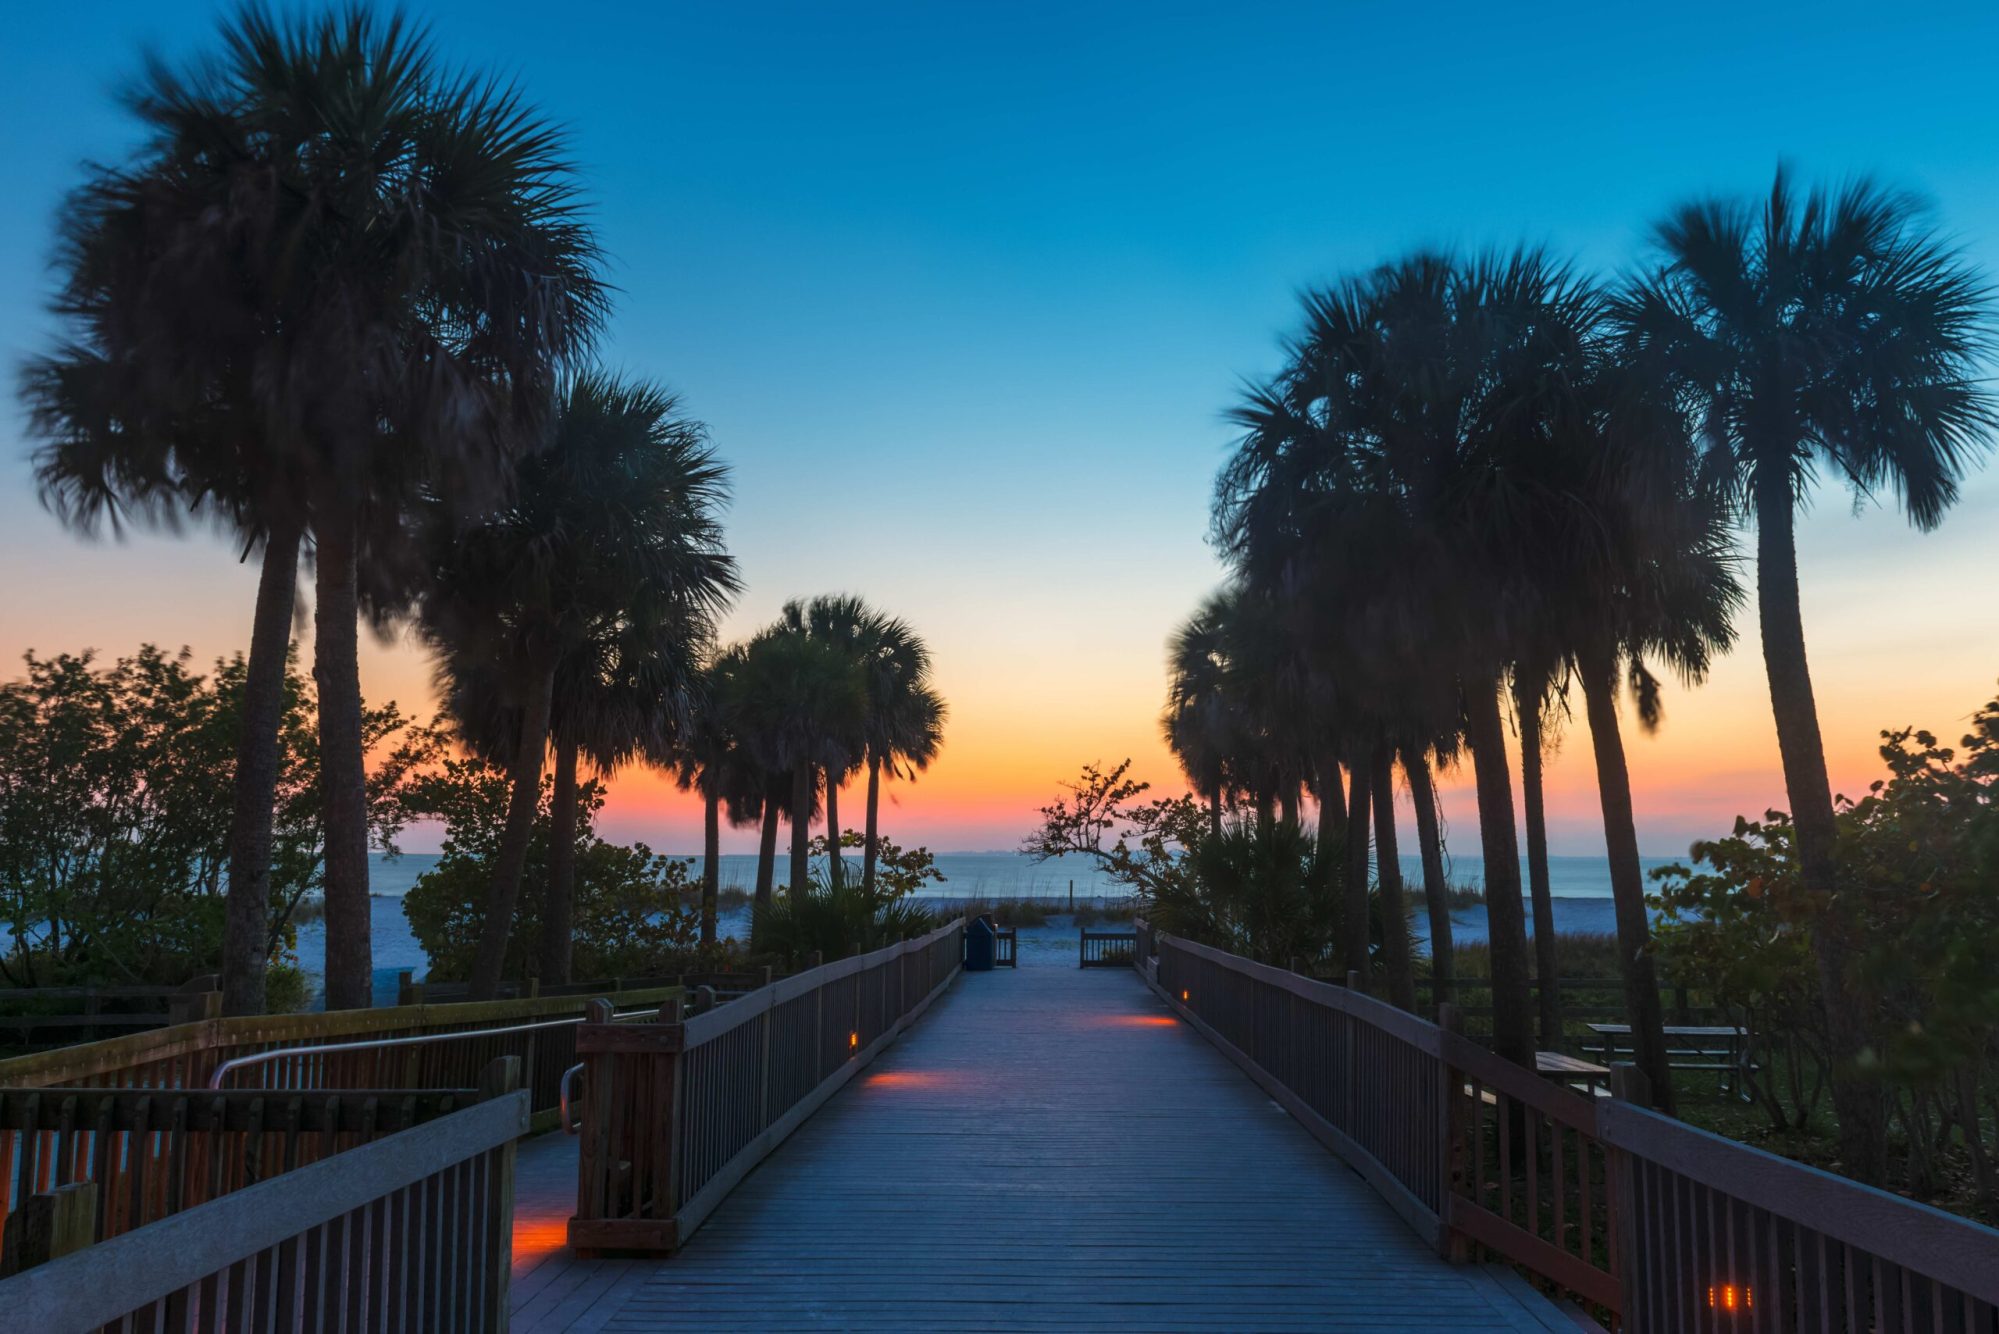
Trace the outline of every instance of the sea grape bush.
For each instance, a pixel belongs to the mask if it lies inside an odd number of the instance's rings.
[[[186,649],[174,654],[149,645],[106,666],[88,651],[45,658],[27,652],[23,677],[0,685],[0,917],[9,935],[0,954],[0,980],[16,987],[81,983],[176,984],[219,968],[231,800],[227,776],[234,770],[245,667],[240,654],[199,673]],[[323,861],[315,694],[311,683],[288,664],[280,729],[267,948],[275,962],[273,1009],[302,1002],[301,979],[291,961],[297,917],[320,888]],[[364,710],[363,737],[378,758],[367,784],[370,831],[374,846],[392,852],[403,825],[400,791],[412,773],[433,760],[442,741],[389,704]]]
[[[574,892],[573,975],[588,979],[673,973],[725,958],[733,946],[729,941],[703,955],[699,948],[698,879],[691,874],[692,860],[656,854],[645,844],[615,845],[596,836],[595,819],[603,804],[602,784],[586,781],[579,789]],[[445,835],[438,866],[419,877],[402,901],[406,919],[429,959],[429,977],[444,981],[467,978],[482,928],[512,784],[505,769],[470,755],[446,758],[409,784],[403,796],[404,818],[439,820]],[[540,953],[551,821],[552,778],[544,776],[502,975],[517,979],[534,975]]]
[[[1758,1092],[1776,1125],[1802,1125],[1817,1107],[1816,1084],[1828,1074],[1822,1027],[1827,1006],[1853,1007],[1870,1037],[1856,1065],[1885,1105],[1904,1184],[1918,1195],[1934,1195],[1953,1177],[1968,1177],[1985,1213],[1999,1216],[1999,968],[1999,734],[1999,698],[1980,707],[1958,746],[1946,746],[1931,732],[1912,728],[1883,732],[1880,753],[1890,773],[1858,800],[1838,800],[1839,880],[1831,896],[1809,894],[1798,879],[1788,819],[1774,812],[1761,822],[1739,821],[1732,837],[1693,848],[1700,871],[1664,867],[1654,902],[1664,913],[1657,944],[1675,976],[1709,979],[1779,1072],[1783,1087],[1772,1089],[1767,1071]],[[1864,944],[1847,975],[1827,982],[1811,964],[1810,939],[1833,920]]]

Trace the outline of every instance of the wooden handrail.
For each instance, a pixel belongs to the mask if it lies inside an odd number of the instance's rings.
[[[583,1024],[576,1033],[583,1068],[577,1213],[570,1223],[569,1240],[577,1249],[674,1251],[746,1173],[915,1019],[959,972],[965,923],[960,918],[924,936],[795,974],[712,1012],[655,1025]]]
[[[506,1322],[514,1142],[527,1126],[527,1095],[518,1090],[214,1199],[0,1282],[0,1305],[11,1328],[42,1330],[97,1329],[134,1316],[133,1327],[153,1328],[158,1320],[182,1322],[199,1309],[203,1328],[243,1328],[254,1304],[281,1328],[330,1328],[339,1319],[367,1329],[499,1329]],[[351,1256],[351,1283],[295,1284],[296,1267],[308,1257]]]
[[[1458,1033],[1356,993],[1170,936],[1140,919],[1138,973],[1174,1008],[1359,1172],[1446,1255],[1477,1248],[1526,1270],[1636,1334],[1719,1328],[1716,1317],[1755,1308],[1757,1328],[1991,1328],[1999,1314],[1999,1231],[1681,1124],[1624,1098],[1585,1098],[1497,1056]],[[1612,1085],[1639,1084],[1629,1066],[1619,1066]]]
[[[554,1125],[561,1073],[575,1061],[573,1034],[591,1002],[588,997],[564,997],[410,1006],[291,1015],[216,1018],[0,1061],[0,1088],[111,1085],[144,1088],[204,1087],[223,1064],[251,1056],[264,1060],[255,1077],[265,1089],[398,1088],[457,1088],[473,1083],[486,1063],[497,1056],[516,1055],[523,1061],[523,1081],[539,1124]],[[677,1004],[683,992],[676,985],[617,993],[615,1002],[626,1008]],[[484,1034],[438,1043],[433,1050],[394,1048],[388,1040],[414,1036]],[[282,1049],[282,1059],[264,1055]],[[528,1031],[543,1023],[547,1031]]]

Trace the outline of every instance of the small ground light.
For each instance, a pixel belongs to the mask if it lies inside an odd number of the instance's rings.
[[[1709,1286],[1707,1290],[1708,1305],[1711,1309],[1727,1312],[1747,1311],[1753,1309],[1753,1292],[1747,1285],[1722,1284]]]
[[[850,1050],[857,1050],[859,1038],[857,1031],[850,1033]]]
[[[1190,999],[1190,991],[1183,989],[1181,996],[1182,1001],[1185,1002]]]

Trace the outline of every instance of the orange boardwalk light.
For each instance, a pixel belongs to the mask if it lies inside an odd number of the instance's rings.
[[[1190,998],[1190,992],[1184,988],[1181,994],[1182,1002],[1187,1002]]]
[[[850,1050],[858,1050],[859,1038],[858,1032],[850,1032]]]
[[[1707,1303],[1710,1309],[1728,1313],[1746,1312],[1753,1309],[1753,1290],[1746,1285],[1722,1284],[1707,1287]]]

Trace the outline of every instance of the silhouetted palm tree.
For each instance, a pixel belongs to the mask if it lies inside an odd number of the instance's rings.
[[[750,640],[736,683],[736,720],[744,746],[765,777],[763,861],[768,862],[774,849],[775,817],[782,811],[791,826],[789,890],[794,894],[803,894],[809,885],[809,830],[815,811],[819,773],[830,762],[863,750],[867,707],[866,683],[858,665],[833,644],[792,630],[780,623]],[[758,901],[767,904],[770,887],[760,868]]]
[[[1864,496],[1889,487],[1917,528],[1933,529],[1956,498],[1963,472],[1991,443],[1995,403],[1979,378],[1990,335],[1991,296],[1984,279],[1930,228],[1912,198],[1862,179],[1839,190],[1799,193],[1781,168],[1763,204],[1709,199],[1677,209],[1656,230],[1663,262],[1628,291],[1618,307],[1630,356],[1662,365],[1683,387],[1701,439],[1731,484],[1740,515],[1756,529],[1758,617],[1803,885],[1829,903],[1839,887],[1832,801],[1803,633],[1794,534],[1795,512],[1827,468]],[[1844,999],[1856,994],[1847,968],[1854,945],[1837,916],[1829,913],[1815,933],[1836,1071],[1833,1090],[1846,1165],[1863,1177],[1879,1177],[1885,1145],[1885,1117],[1877,1088],[1854,1072],[1869,1039],[1870,1015]]]
[[[719,886],[720,829],[725,814],[730,824],[740,827],[762,821],[764,777],[749,759],[736,717],[738,678],[746,655],[743,646],[734,645],[713,655],[704,670],[696,707],[672,754],[676,779],[682,790],[694,789],[702,795],[704,810],[704,843],[700,932],[704,945],[716,941]]]
[[[330,1007],[367,1005],[370,980],[365,811],[355,633],[362,601],[391,605],[403,572],[389,567],[407,498],[418,491],[474,509],[504,482],[514,458],[533,442],[553,368],[592,337],[604,307],[592,234],[582,221],[560,139],[504,84],[440,71],[420,30],[360,10],[287,22],[250,7],[225,26],[222,58],[180,70],[154,61],[127,97],[148,134],[126,168],[99,167],[64,207],[60,310],[73,343],[28,373],[38,418],[67,460],[44,456],[44,479],[61,492],[65,473],[90,487],[157,478],[226,516],[263,555],[232,836],[231,903],[225,961],[230,1009],[260,1006],[275,730],[299,543],[310,533],[317,571],[316,648],[326,833],[327,1000]],[[80,379],[94,380],[93,400],[75,413],[59,404]],[[131,465],[95,466],[83,458],[82,437],[100,460],[123,453]]]
[[[535,814],[558,682],[603,694],[575,704],[572,719],[582,745],[585,703],[602,710],[595,742],[606,759],[644,750],[663,755],[671,728],[684,718],[695,663],[710,638],[712,619],[739,587],[733,560],[723,551],[718,511],[726,495],[726,468],[715,459],[701,426],[680,416],[676,399],[655,387],[592,373],[576,376],[560,402],[552,447],[523,462],[513,501],[462,535],[441,524],[433,575],[420,611],[423,631],[439,653],[440,692],[462,720],[500,715],[513,719],[507,760],[512,793],[470,984],[474,998],[487,998],[498,988]],[[498,698],[477,699],[481,686],[494,687]]]
[[[930,658],[927,646],[908,624],[874,609],[858,596],[839,594],[786,603],[779,622],[785,628],[833,647],[860,671],[867,694],[867,717],[860,749],[854,753],[831,752],[825,765],[826,813],[830,880],[837,887],[845,872],[839,846],[838,792],[845,778],[865,766],[869,776],[864,841],[864,884],[872,891],[878,841],[878,811],[881,770],[886,764],[892,776],[911,775],[927,766],[940,748],[945,705],[929,683]]]

